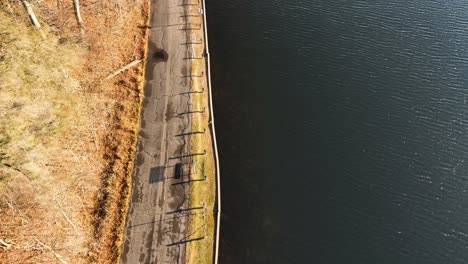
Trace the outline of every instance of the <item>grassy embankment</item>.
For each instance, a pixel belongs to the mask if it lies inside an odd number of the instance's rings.
[[[143,68],[141,64],[109,80],[107,76],[128,63],[144,56],[145,37],[146,31],[140,27],[146,24],[148,11],[147,1],[122,0],[117,2],[99,1],[81,1],[81,9],[84,22],[84,34],[80,34],[75,20],[72,2],[45,0],[32,5],[43,27],[40,33],[33,29],[20,1],[11,0],[0,2],[0,241],[0,263],[54,263],[61,260],[71,263],[114,263],[119,254],[133,167],[133,158],[139,114]]]
[[[194,156],[191,167],[191,177],[196,178],[200,178],[207,177],[205,181],[198,181],[191,183],[190,190],[189,207],[194,207],[205,206],[205,214],[193,216],[189,219],[188,239],[204,237],[204,239],[191,242],[187,244],[187,263],[194,264],[203,264],[212,263],[213,255],[213,242],[215,226],[215,220],[213,211],[215,200],[215,186],[216,180],[213,148],[212,143],[209,126],[209,111],[208,92],[205,60],[192,60],[192,75],[197,76],[203,75],[203,78],[192,78],[192,91],[202,91],[204,88],[204,93],[192,93],[192,110],[197,110],[206,109],[203,113],[192,115],[192,131],[206,131],[205,133],[193,134],[191,137],[191,153],[203,153],[206,149],[206,155]],[[191,35],[194,42],[204,42],[203,35],[203,30],[192,30]],[[193,53],[195,57],[202,57],[203,53],[204,45],[193,45]],[[202,17],[191,18],[192,25],[202,26]],[[190,13],[197,13],[200,6],[194,6]]]

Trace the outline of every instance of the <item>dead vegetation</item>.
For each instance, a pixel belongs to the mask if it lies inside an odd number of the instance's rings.
[[[0,2],[0,259],[0,263],[114,263],[119,254],[120,244],[132,170],[140,101],[140,85],[143,73],[141,63],[119,72],[112,79],[105,78],[133,61],[143,59],[146,33],[142,26],[146,24],[148,8],[146,1],[139,0],[99,1],[79,1],[81,16],[76,15],[76,1],[53,0],[33,1],[29,2],[42,27],[39,31],[31,23],[23,5],[20,1],[9,0]]]

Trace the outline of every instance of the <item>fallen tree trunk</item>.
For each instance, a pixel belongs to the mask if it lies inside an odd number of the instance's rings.
[[[12,246],[12,244],[6,243],[4,240],[0,239],[0,244],[4,247],[8,249]]]
[[[61,204],[58,202],[57,202],[59,207],[61,210],[62,214],[67,221],[72,227],[74,230],[76,235],[79,235],[77,228],[73,222],[71,221],[63,210]]]
[[[31,20],[31,21],[36,28],[37,30],[41,29],[41,26],[34,12],[30,3],[26,0],[21,0]]]
[[[52,252],[57,259],[63,264],[68,264],[64,259],[62,256],[57,253],[49,246],[43,243],[37,239],[35,239],[38,244]]]
[[[83,22],[80,11],[80,5],[79,0],[73,0],[75,11],[76,18],[79,26],[81,28],[83,28]]]
[[[115,72],[107,77],[106,79],[110,79],[114,77],[128,69],[135,66],[136,65],[142,61],[141,59],[137,60],[136,60],[128,64]]]

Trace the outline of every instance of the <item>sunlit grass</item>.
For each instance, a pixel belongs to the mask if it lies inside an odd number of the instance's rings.
[[[206,180],[193,182],[190,186],[190,203],[189,207],[197,207],[204,206],[205,210],[204,214],[199,216],[192,216],[189,220],[189,228],[188,233],[191,236],[187,239],[201,238],[205,239],[190,242],[187,246],[187,263],[194,264],[206,264],[212,262],[214,252],[213,248],[215,224],[214,217],[215,187],[215,171],[213,150],[209,126],[208,90],[206,78],[193,78],[192,91],[200,91],[204,88],[204,93],[196,93],[192,94],[192,106],[193,110],[206,109],[204,113],[192,115],[192,131],[206,131],[205,133],[195,134],[191,136],[191,153],[202,153],[206,150],[206,155],[194,156],[191,168],[192,177],[202,178],[206,176]],[[206,69],[204,60],[194,60],[192,63],[192,75],[199,75],[203,72],[206,77]],[[203,50],[202,44],[194,48],[195,54],[202,54]],[[203,37],[201,32],[193,32],[197,39]]]
[[[78,105],[77,94],[80,88],[79,82],[70,75],[70,71],[81,64],[80,55],[82,51],[78,44],[69,42],[61,44],[58,37],[52,34],[47,34],[46,28],[40,33],[29,26],[26,20],[19,19],[0,11],[0,31],[2,35],[0,39],[0,160],[0,168],[5,168],[5,164],[21,171],[31,177],[48,174],[43,165],[47,160],[48,156],[52,154],[50,150],[59,136],[67,132],[67,129],[84,125],[86,120],[80,120],[79,115],[74,114]],[[15,174],[15,170],[5,170],[5,174],[0,174],[0,179]]]

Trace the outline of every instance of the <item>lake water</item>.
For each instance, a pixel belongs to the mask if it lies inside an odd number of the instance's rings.
[[[468,2],[459,0],[396,1],[288,0],[207,0],[216,121],[221,160],[223,201],[221,264],[268,263],[370,263],[408,264],[429,263],[468,263]]]

